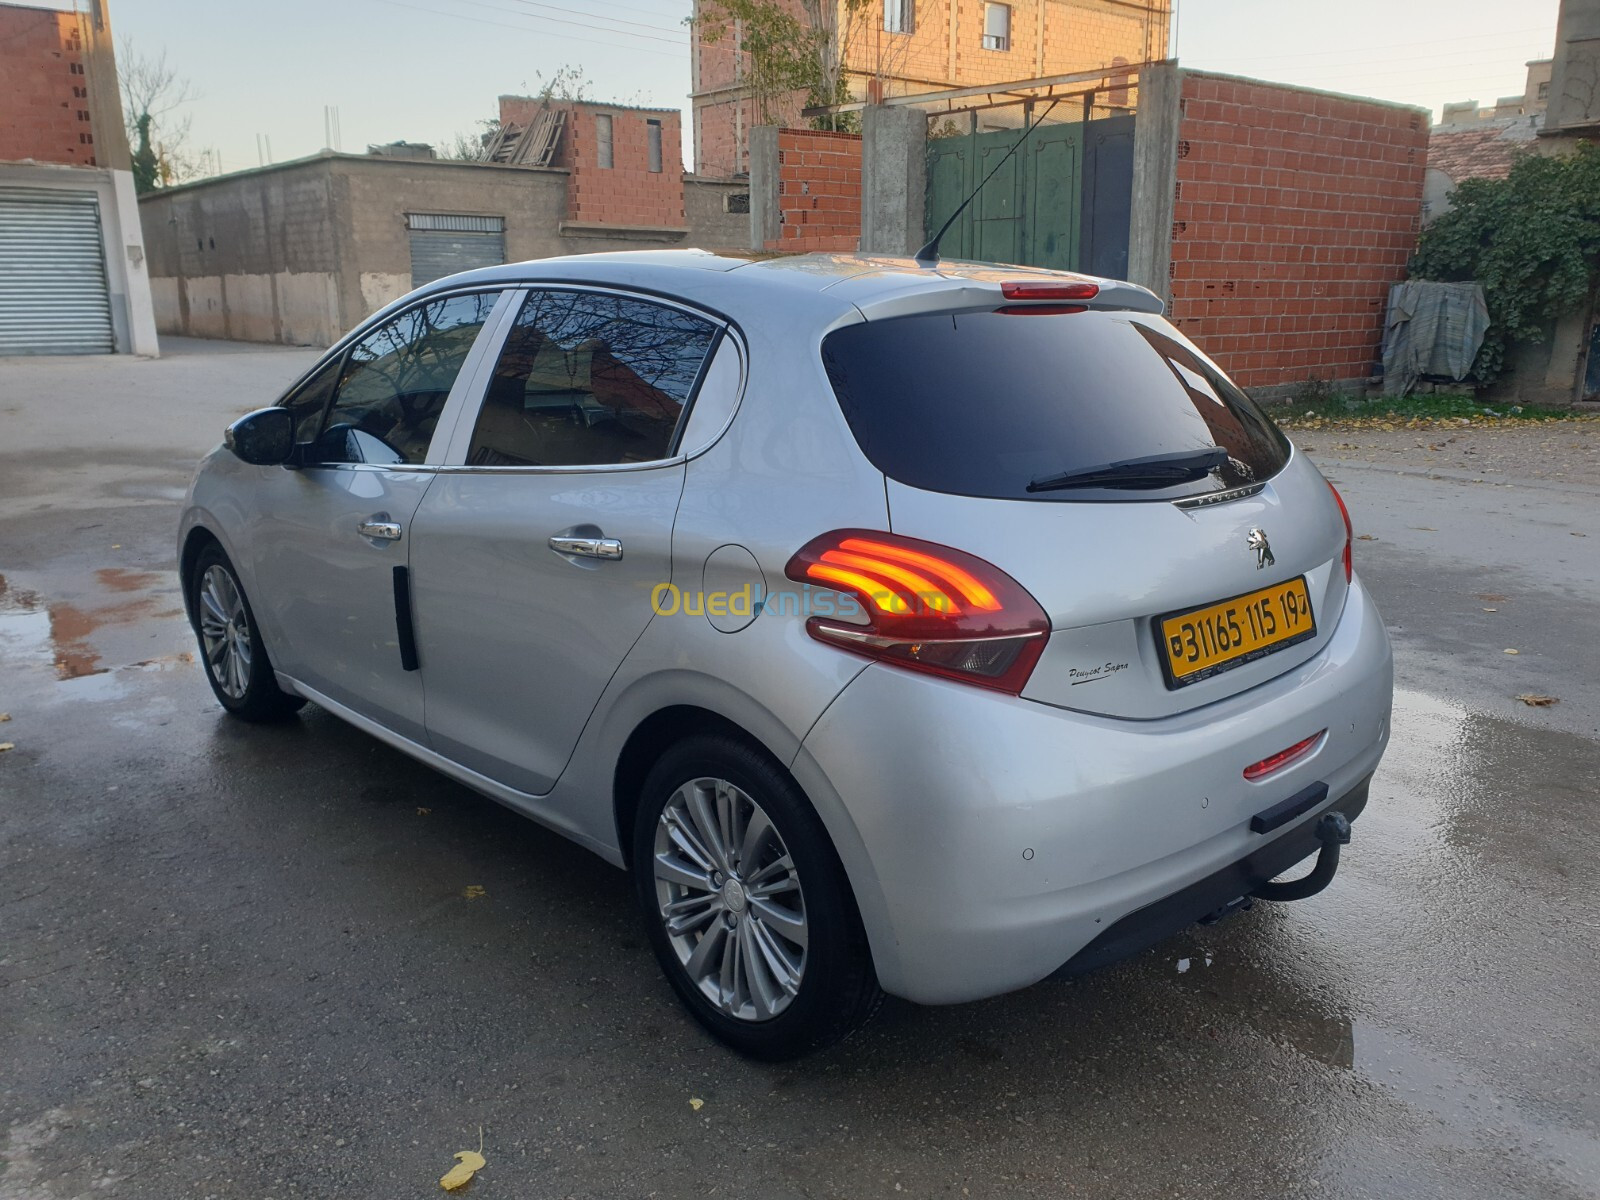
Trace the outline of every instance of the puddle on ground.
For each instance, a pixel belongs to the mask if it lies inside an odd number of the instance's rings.
[[[164,598],[158,595],[131,595],[161,584],[162,575],[119,568],[102,568],[95,572],[96,581],[109,592],[125,594],[129,598],[106,604],[47,603],[34,591],[11,586],[4,576],[0,576],[0,648],[14,662],[50,667],[59,681],[74,680],[107,673],[118,665],[106,665],[94,642],[96,635],[109,628],[134,626],[146,621],[183,617],[182,608],[160,608]],[[181,665],[194,661],[191,653],[154,656],[124,666],[146,669]]]

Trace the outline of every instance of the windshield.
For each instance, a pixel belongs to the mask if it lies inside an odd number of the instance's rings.
[[[1261,483],[1283,469],[1290,445],[1262,410],[1161,318],[1126,312],[1009,309],[930,314],[870,321],[836,330],[823,340],[822,357],[838,401],[864,454],[886,475],[909,486],[962,495],[1055,502],[1173,499]],[[1165,457],[1219,463],[1213,470],[1177,471],[1164,487],[1146,477],[1137,488],[1118,486],[1138,477],[1128,473],[1086,486],[1029,488],[1032,484],[1104,466]]]

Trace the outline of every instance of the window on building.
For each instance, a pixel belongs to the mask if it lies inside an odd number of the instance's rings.
[[[982,41],[982,48],[999,51],[1009,51],[1011,41],[1011,8],[1010,4],[994,3],[985,3],[984,8],[984,31]]]
[[[596,116],[595,122],[598,166],[602,168],[612,168],[614,163],[613,148],[613,118],[609,115],[601,114]]]
[[[1540,101],[1547,101],[1550,87],[1550,83],[1547,81],[1537,84],[1537,99]]]
[[[556,466],[605,465],[653,461],[670,456],[673,436],[717,333],[714,324],[681,310],[641,300],[599,293],[533,290],[507,338],[486,393],[467,457],[472,466]]]
[[[914,31],[914,0],[883,0],[883,28],[887,33],[909,34]]]
[[[648,119],[647,128],[649,144],[649,170],[654,173],[662,173],[663,166],[662,124],[660,120]]]

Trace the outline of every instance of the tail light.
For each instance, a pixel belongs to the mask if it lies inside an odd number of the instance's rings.
[[[785,568],[788,579],[831,589],[856,599],[866,623],[811,615],[806,630],[817,640],[885,662],[1015,694],[1022,690],[1043,649],[1049,630],[1049,618],[1035,599],[1011,577],[982,559],[944,546],[887,533],[848,529],[822,534],[797,551]]]
[[[1318,745],[1327,731],[1323,730],[1271,756],[1244,768],[1243,776],[1246,780],[1255,781],[1280,770],[1306,755]]]
[[[1353,581],[1353,560],[1352,556],[1353,542],[1353,528],[1347,508],[1342,498],[1333,484],[1329,483],[1329,487],[1337,504],[1346,529],[1346,539],[1343,551],[1343,565],[1347,583]]]

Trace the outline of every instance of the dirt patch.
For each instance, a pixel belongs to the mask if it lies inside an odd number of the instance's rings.
[[[1373,429],[1328,423],[1317,429],[1298,429],[1292,435],[1299,446],[1320,462],[1357,462],[1408,470],[1444,470],[1510,478],[1537,479],[1600,488],[1600,422],[1572,420],[1487,428]]]

